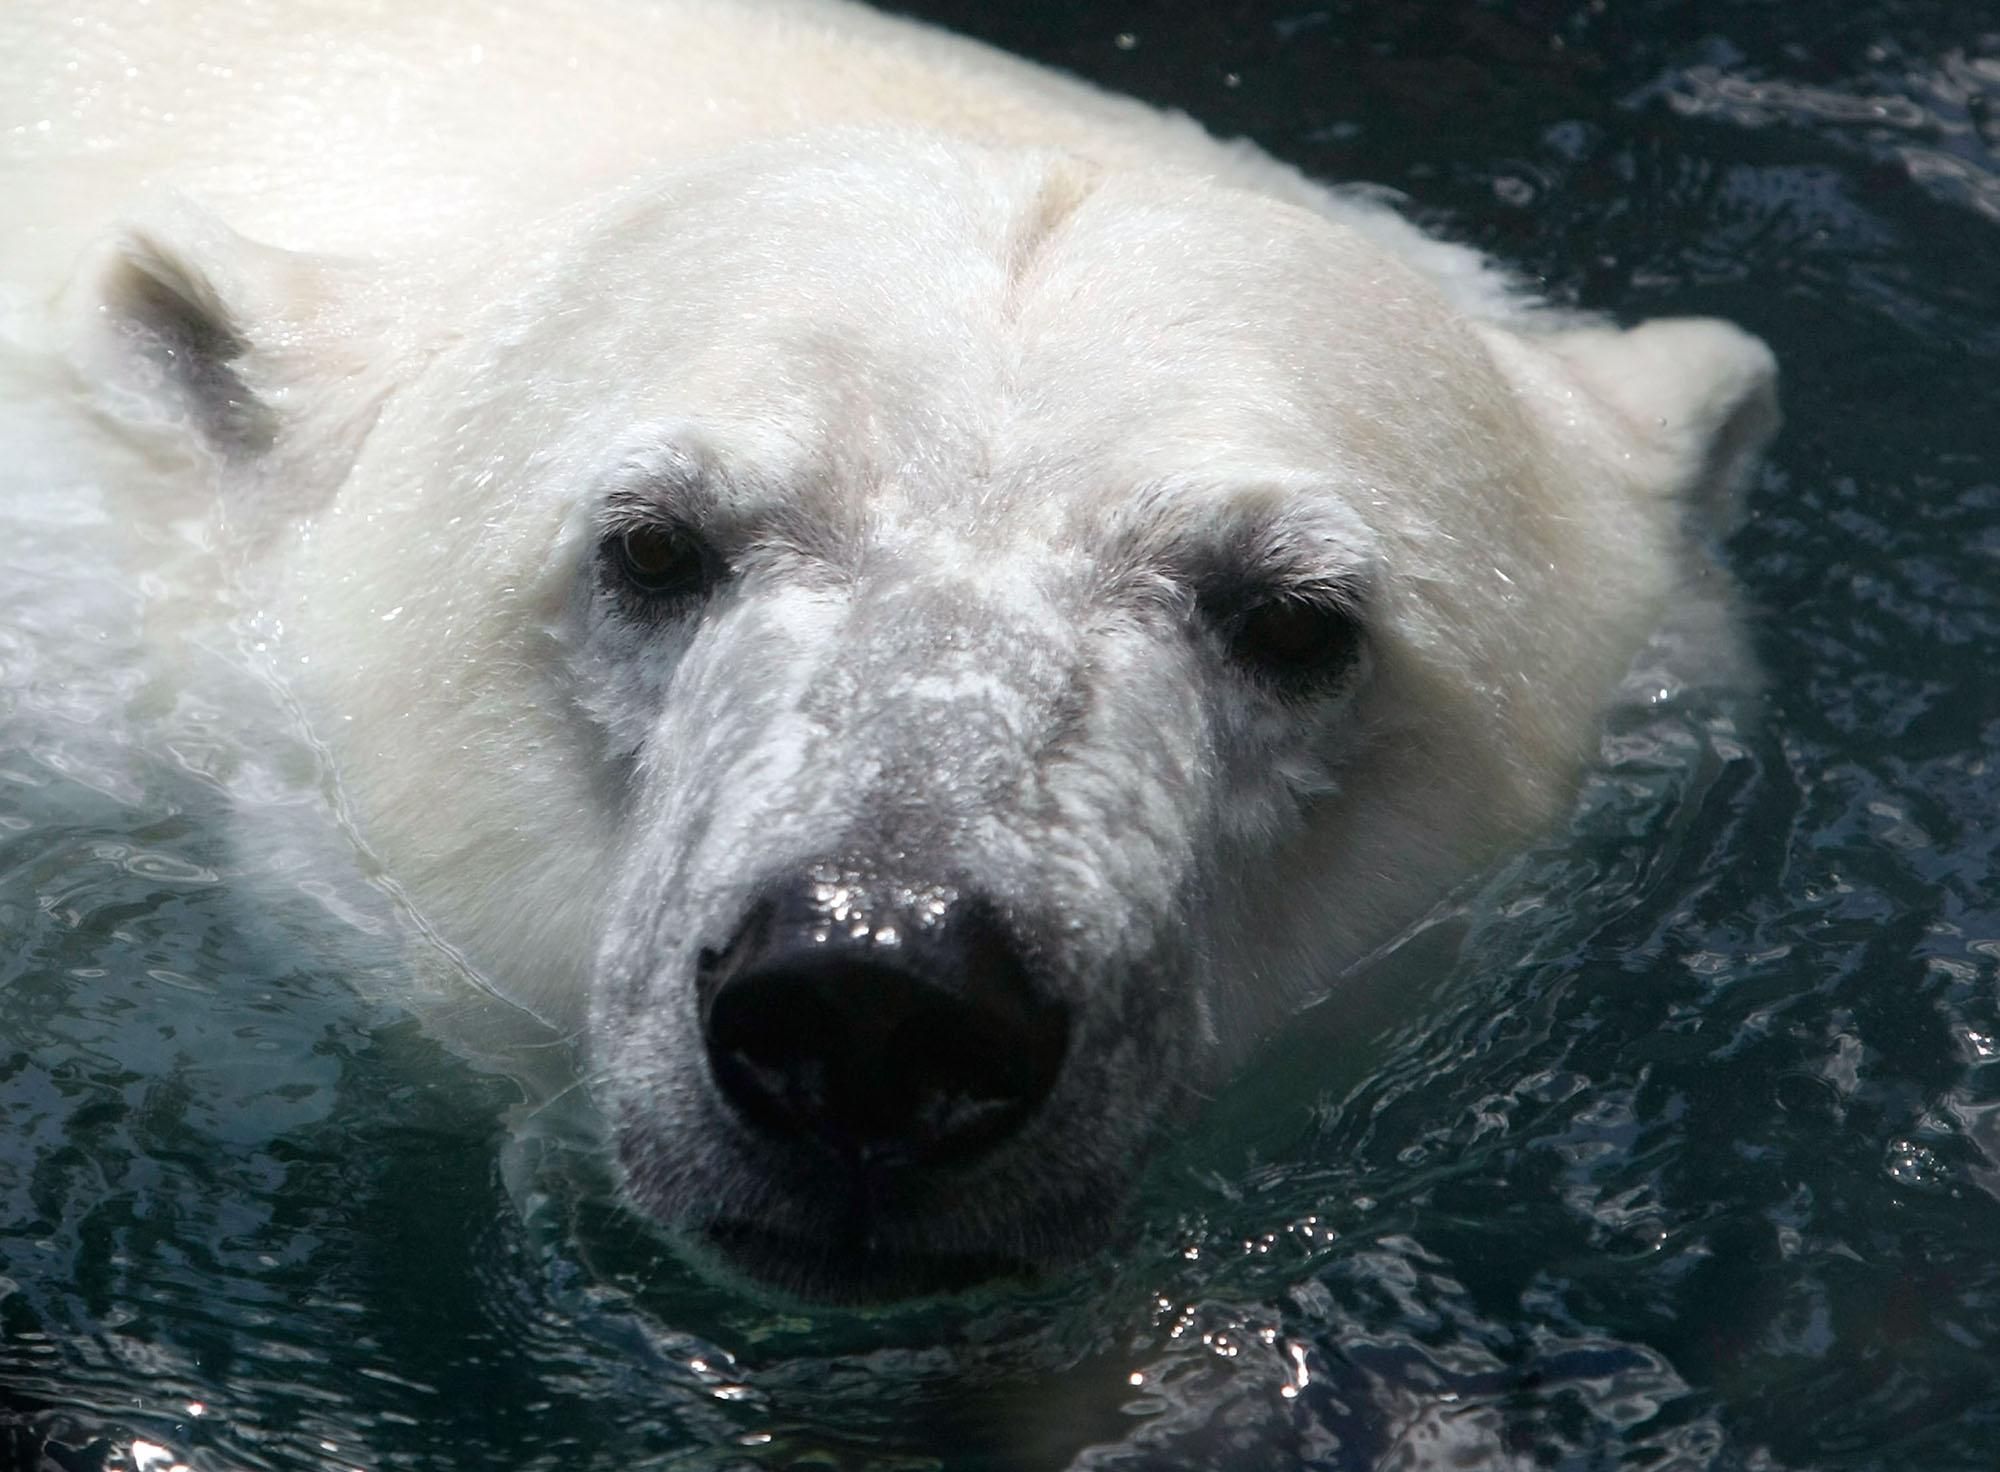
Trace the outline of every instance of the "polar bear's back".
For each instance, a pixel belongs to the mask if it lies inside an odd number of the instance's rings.
[[[507,233],[632,180],[735,143],[823,126],[916,126],[1002,147],[1056,148],[1113,168],[1166,166],[1280,197],[1352,223],[1415,261],[1482,316],[1505,311],[1505,299],[1473,252],[1427,240],[1387,210],[1328,192],[1247,145],[1218,143],[1185,116],[1160,112],[958,37],[837,0],[529,0],[501,7],[468,0],[401,6],[377,0],[111,0],[84,16],[45,0],[0,8],[0,169],[19,228],[0,237],[0,280],[58,281],[83,245],[138,198],[167,189],[194,197],[246,235],[283,248],[374,257],[473,250],[483,234]]]

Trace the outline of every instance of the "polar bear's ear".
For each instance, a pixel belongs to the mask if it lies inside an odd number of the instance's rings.
[[[87,380],[105,391],[111,413],[134,428],[182,429],[227,463],[255,460],[273,449],[284,429],[285,403],[325,329],[319,321],[341,269],[327,262],[256,244],[185,201],[167,200],[98,241],[86,254],[65,293],[62,309],[70,358]]]
[[[1641,488],[1681,498],[1701,521],[1718,531],[1734,523],[1741,491],[1779,423],[1775,359],[1764,343],[1726,321],[1690,318],[1657,320],[1626,331],[1596,327],[1557,332],[1520,334],[1497,328],[1483,329],[1490,349],[1552,435],[1590,440],[1618,466],[1636,472]]]

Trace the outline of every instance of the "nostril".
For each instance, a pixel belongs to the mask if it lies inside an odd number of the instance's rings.
[[[1001,927],[977,910],[917,935],[894,926],[833,931],[810,922],[788,923],[783,898],[759,906],[727,951],[703,956],[706,1043],[717,1084],[745,1118],[768,1133],[817,1141],[842,1153],[898,1162],[960,1158],[991,1148],[1025,1121],[1052,1088],[1067,1047],[1067,1013],[1039,994]],[[875,938],[885,930],[898,938],[889,944]]]

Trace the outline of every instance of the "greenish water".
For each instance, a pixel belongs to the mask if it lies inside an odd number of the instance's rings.
[[[1395,185],[1426,224],[1494,251],[1567,301],[1620,314],[1718,313],[1765,335],[1783,362],[1787,428],[1724,555],[1747,589],[1762,691],[1685,695],[1616,718],[1572,819],[1279,1039],[1156,1166],[1100,1262],[1043,1289],[867,1315],[774,1310],[695,1277],[580,1174],[510,1195],[507,1113],[520,1091],[430,1041],[379,985],[396,952],[341,888],[337,841],[317,839],[312,754],[237,736],[265,691],[146,673],[133,593],[85,558],[91,499],[36,470],[32,426],[4,420],[10,529],[0,562],[0,1468],[826,1468],[1969,1468],[2000,1467],[2000,289],[2000,7],[1976,4],[1492,3],[981,6],[941,0],[923,12],[1251,136],[1316,173]],[[298,812],[297,833],[251,865],[224,840],[226,813],[245,804]]]

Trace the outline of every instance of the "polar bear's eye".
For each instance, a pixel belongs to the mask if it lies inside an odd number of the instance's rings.
[[[1324,685],[1344,674],[1357,655],[1361,633],[1354,611],[1338,603],[1297,597],[1277,597],[1254,605],[1241,616],[1230,638],[1230,652],[1237,661],[1293,688]]]
[[[674,597],[699,593],[711,580],[714,559],[699,538],[681,528],[651,524],[631,528],[614,538],[611,549],[617,569],[629,586],[653,597]]]

